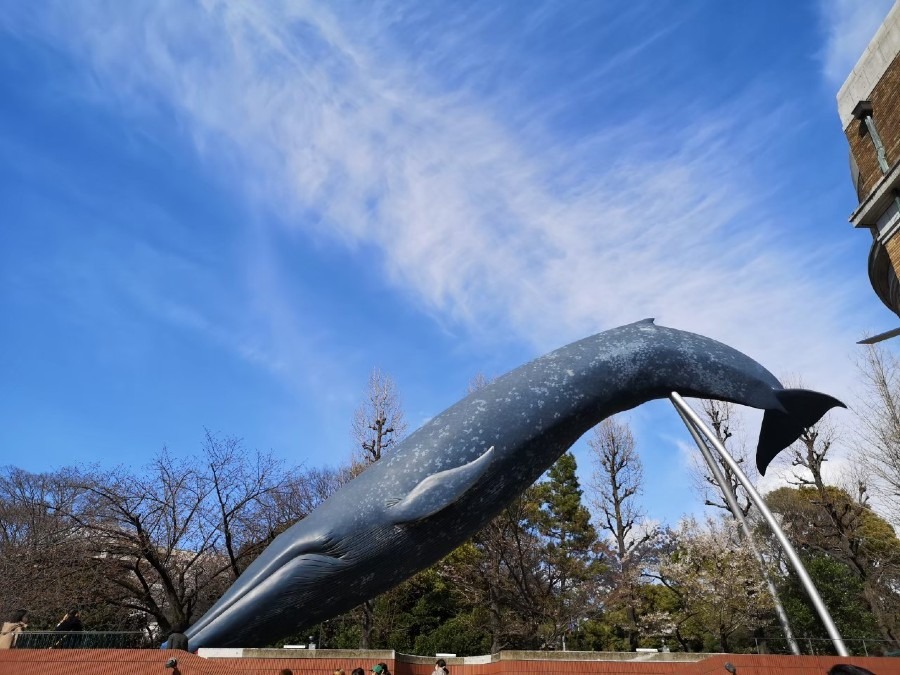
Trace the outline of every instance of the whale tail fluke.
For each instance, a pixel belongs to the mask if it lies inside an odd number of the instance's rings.
[[[846,407],[841,401],[828,395],[804,389],[785,389],[774,392],[785,411],[770,409],[765,411],[756,454],[757,467],[761,475],[765,475],[766,469],[779,452],[790,445],[800,437],[804,430],[814,425],[829,410],[834,407]]]

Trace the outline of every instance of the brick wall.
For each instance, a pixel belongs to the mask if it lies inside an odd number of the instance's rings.
[[[277,675],[286,669],[293,675],[331,675],[336,668],[343,668],[348,675],[353,667],[365,667],[367,674],[373,663],[359,659],[311,658],[203,658],[193,654],[172,650],[23,650],[0,650],[0,675]],[[736,667],[736,675],[824,675],[835,663],[851,663],[868,669],[878,675],[900,675],[900,658],[862,658],[766,656],[720,654],[695,662],[618,660],[510,659],[481,664],[450,664],[451,675],[519,675],[523,674],[574,675],[728,675],[723,665],[728,661]],[[387,661],[393,675],[431,675],[433,664],[405,662],[399,658]],[[173,656],[178,659],[178,673],[164,667],[164,663]]]
[[[874,121],[885,148],[888,164],[892,167],[900,158],[900,53],[893,60],[872,91],[870,97],[872,104]],[[883,175],[879,166],[874,145],[863,123],[858,120],[852,120],[845,131],[852,152],[860,171],[858,197],[860,202],[868,195]]]
[[[691,675],[729,675],[723,665],[729,661],[736,669],[735,675],[825,675],[831,667],[839,663],[852,664],[869,670],[877,675],[891,675],[900,672],[900,659],[892,658],[865,657],[805,656],[804,657],[747,655],[729,655],[724,654],[714,656],[694,665],[690,671]]]
[[[900,237],[896,236],[892,236],[885,244],[885,249],[891,262],[896,270],[900,265]]]
[[[245,658],[208,659],[212,662],[220,662],[228,667],[227,673],[231,675],[277,675],[284,669],[289,670],[292,675],[332,675],[337,669],[342,669],[349,675],[354,668],[361,667],[366,671],[367,675],[371,675],[370,670],[376,661],[359,659],[333,658],[312,659],[308,658],[299,659],[283,658]],[[394,659],[378,659],[387,664],[390,674],[396,675]]]

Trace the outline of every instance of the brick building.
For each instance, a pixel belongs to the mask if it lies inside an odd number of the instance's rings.
[[[900,184],[900,2],[896,2],[837,95],[838,112],[850,147],[851,174],[859,202],[850,219],[855,228],[868,228],[874,238],[869,256],[868,271],[873,289],[885,305],[900,317]]]

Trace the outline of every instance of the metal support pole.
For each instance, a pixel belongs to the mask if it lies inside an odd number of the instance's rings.
[[[883,174],[887,174],[890,169],[890,166],[886,157],[885,148],[875,125],[874,120],[871,114],[867,114],[863,119],[871,137],[876,151],[878,162]]]
[[[775,536],[808,595],[833,644],[838,656],[850,656],[849,652],[829,612],[798,555],[762,498],[737,463],[715,436],[705,425],[693,409],[689,407],[681,396],[675,391],[669,395],[673,403],[691,422],[695,428],[701,430],[729,468],[746,490],[751,500],[763,516]]]
[[[745,540],[758,563],[769,593],[772,599],[778,620],[792,653],[799,656],[801,652],[792,632],[787,614],[781,602],[774,584],[768,572],[766,562],[756,544],[751,531],[739,506],[735,495],[728,480],[697,429],[676,404],[676,409],[684,422],[722,491],[729,508],[737,522]]]

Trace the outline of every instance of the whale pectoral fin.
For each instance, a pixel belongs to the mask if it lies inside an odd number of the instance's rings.
[[[760,474],[765,475],[766,469],[779,452],[790,445],[800,437],[804,430],[814,425],[829,410],[834,407],[846,407],[842,402],[828,395],[813,391],[801,389],[786,389],[774,392],[785,411],[769,409],[765,411],[757,449],[756,462]]]
[[[430,475],[422,481],[404,498],[390,501],[387,511],[393,517],[395,524],[415,522],[431,516],[453,504],[475,484],[485,473],[493,459],[494,447],[493,446],[476,459],[462,466]]]

